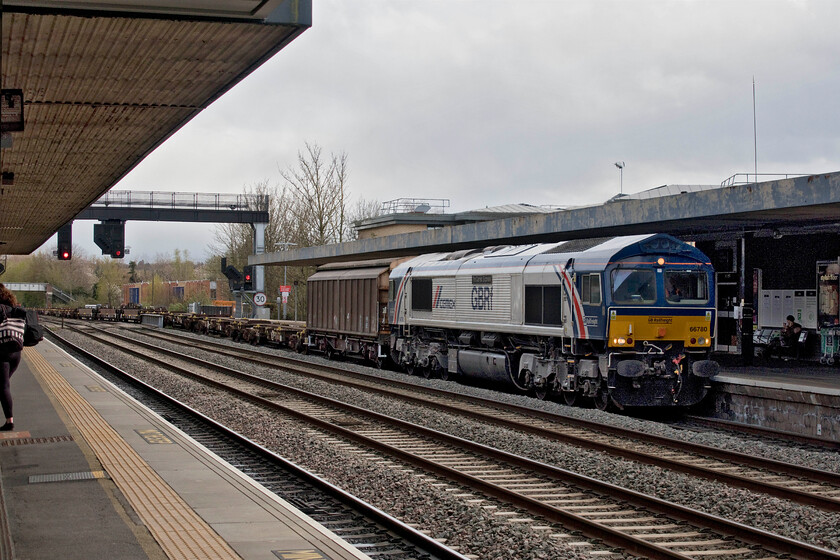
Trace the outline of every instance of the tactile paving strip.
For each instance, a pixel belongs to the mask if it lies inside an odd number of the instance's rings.
[[[25,354],[34,371],[52,391],[94,452],[106,471],[170,559],[233,559],[240,558],[233,549],[176,494],[96,411],[35,349],[26,349]]]

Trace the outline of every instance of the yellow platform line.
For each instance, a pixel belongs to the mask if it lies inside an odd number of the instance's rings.
[[[33,366],[33,371],[43,379],[94,452],[106,471],[170,559],[237,559],[242,558],[199,516],[170,487],[125,441],[98,413],[52,366],[37,350],[27,348],[24,355]]]

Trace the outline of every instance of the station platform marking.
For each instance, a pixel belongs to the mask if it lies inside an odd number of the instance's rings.
[[[123,494],[169,558],[173,560],[202,559],[237,559],[242,558],[199,516],[172,489],[74,389],[36,349],[26,349],[25,355],[39,381],[51,390],[71,420],[93,450],[106,472]]]

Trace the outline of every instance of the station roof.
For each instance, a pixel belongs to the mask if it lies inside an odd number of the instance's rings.
[[[619,196],[599,205],[435,228],[424,231],[363,239],[344,243],[249,256],[249,265],[314,265],[336,262],[397,257],[484,247],[489,245],[546,242],[609,236],[666,233],[688,240],[709,239],[749,233],[756,236],[818,232],[840,233],[840,171],[824,174],[726,186],[683,186],[659,187],[638,195]]]
[[[24,131],[10,133],[12,146],[0,149],[3,180],[0,189],[0,254],[29,254],[43,244],[55,231],[104,194],[159,145],[191,119],[311,26],[311,0],[2,0],[2,89],[22,89],[24,104]]]
[[[439,227],[459,225],[468,223],[520,216],[530,214],[550,213],[557,210],[525,204],[508,204],[499,206],[489,207],[463,212],[447,214],[443,213],[407,212],[390,213],[363,220],[353,225],[358,232],[374,230],[388,226],[396,225],[415,224],[431,227]]]

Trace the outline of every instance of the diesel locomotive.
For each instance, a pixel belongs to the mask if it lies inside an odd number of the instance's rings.
[[[387,347],[394,362],[410,371],[443,377],[466,376],[510,386],[541,398],[562,397],[569,405],[582,398],[592,399],[597,407],[686,407],[700,402],[708,390],[709,380],[720,368],[710,357],[716,317],[713,269],[707,257],[693,246],[666,234],[656,234],[488,248],[419,256],[395,266],[389,273]]]

